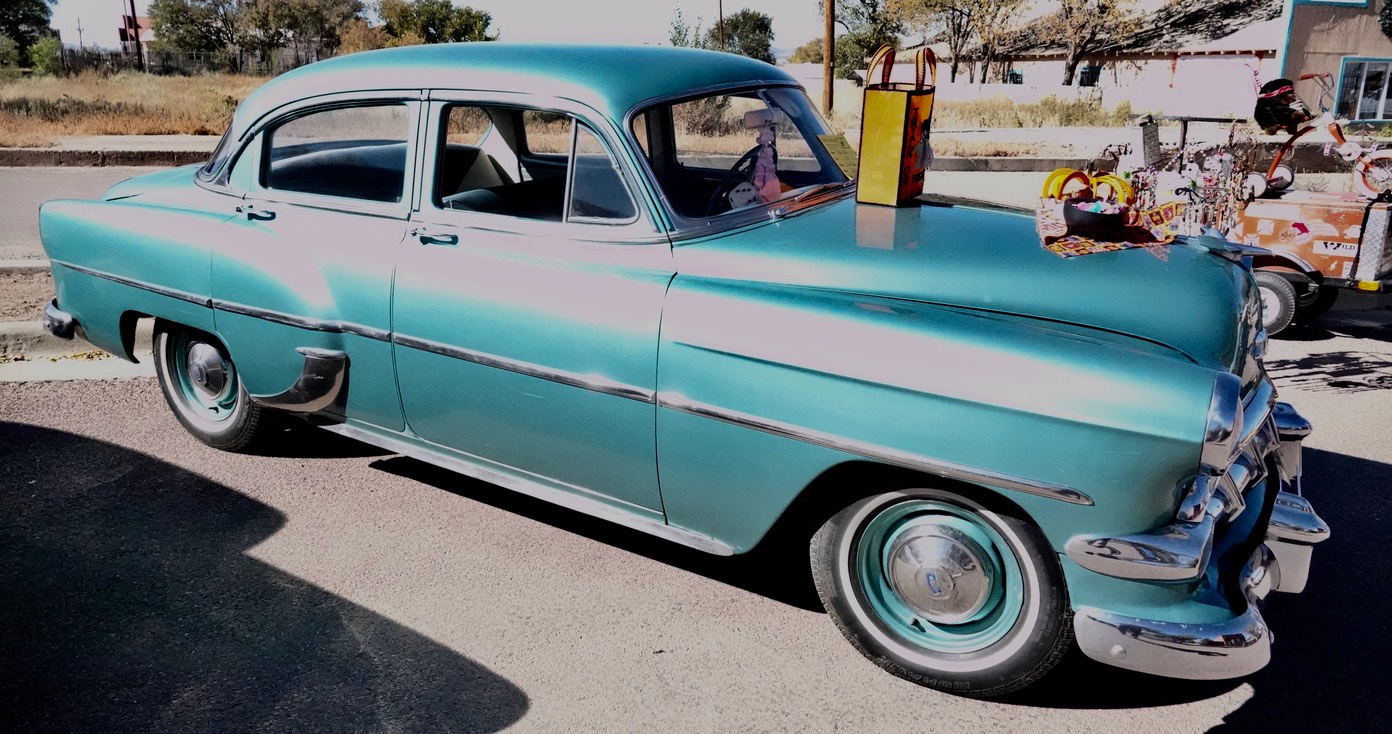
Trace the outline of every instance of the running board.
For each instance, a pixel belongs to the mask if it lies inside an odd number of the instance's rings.
[[[347,423],[319,426],[324,429],[395,453],[448,469],[452,471],[569,509],[719,556],[730,556],[736,554],[732,547],[716,539],[619,509],[596,499],[495,470],[462,458],[432,451],[406,440],[348,424]]]

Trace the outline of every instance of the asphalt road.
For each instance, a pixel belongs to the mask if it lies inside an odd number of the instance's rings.
[[[1392,655],[1392,568],[1381,553],[1392,486],[1392,326],[1387,314],[1343,314],[1274,343],[1269,364],[1283,391],[1317,426],[1307,445],[1306,490],[1334,531],[1316,553],[1311,583],[1302,596],[1276,595],[1267,611],[1277,639],[1271,666],[1246,680],[1198,683],[1129,674],[1074,655],[1041,684],[1005,702],[978,702],[923,689],[885,674],[854,652],[820,610],[807,573],[763,554],[720,560],[308,428],[288,432],[276,456],[235,456],[206,448],[182,432],[149,379],[0,384],[0,731],[668,731],[1031,732],[1372,731],[1385,715],[1386,662]]]
[[[0,167],[0,260],[44,258],[39,240],[38,211],[41,203],[50,199],[73,198],[94,199],[116,182],[135,175],[160,170],[147,167],[113,167],[91,168],[86,167],[20,168]]]

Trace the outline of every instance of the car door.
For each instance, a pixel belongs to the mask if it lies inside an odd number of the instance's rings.
[[[276,396],[296,384],[307,359],[302,347],[343,353],[347,362],[346,401],[334,409],[345,417],[396,430],[404,428],[390,345],[390,304],[393,264],[404,235],[410,207],[420,104],[418,91],[395,96],[337,98],[286,112],[259,131],[234,165],[228,184],[246,193],[229,225],[237,231],[214,255],[212,269],[216,326],[238,364],[249,393]]]
[[[569,111],[527,109],[515,104],[462,99],[433,101],[427,116],[427,143],[419,210],[397,266],[393,305],[397,367],[402,401],[411,431],[425,440],[630,510],[660,516],[655,437],[656,352],[663,299],[673,272],[670,244],[642,214],[633,192],[631,171],[611,154],[616,145]]]

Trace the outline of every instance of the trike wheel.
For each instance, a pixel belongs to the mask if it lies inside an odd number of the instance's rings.
[[[1278,165],[1267,179],[1267,190],[1272,191],[1284,191],[1292,186],[1294,179],[1294,172],[1290,167],[1283,165]]]
[[[1024,687],[1044,676],[1061,658],[1072,641],[1071,607],[1056,555],[1036,528],[1025,520],[950,493],[929,488],[887,492],[856,502],[829,519],[814,535],[811,545],[812,573],[821,599],[836,625],[862,654],[891,673],[932,688],[973,697],[999,696]]]
[[[165,399],[178,420],[193,436],[213,447],[234,452],[247,450],[266,432],[262,408],[250,400],[238,376],[235,365],[222,344],[209,334],[165,322],[158,322],[154,334],[154,358],[157,378]]]
[[[1392,150],[1381,150],[1368,153],[1364,156],[1367,160],[1358,164],[1355,168],[1354,176],[1356,188],[1361,195],[1368,198],[1375,198],[1392,188]]]

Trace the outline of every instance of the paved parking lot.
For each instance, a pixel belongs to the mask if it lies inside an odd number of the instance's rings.
[[[1306,492],[1334,531],[1318,549],[1307,592],[1273,597],[1267,616],[1277,638],[1271,666],[1246,680],[1199,683],[1135,675],[1072,656],[1044,682],[1006,701],[982,702],[951,697],[890,677],[854,652],[822,612],[806,571],[766,552],[726,559],[711,557],[302,426],[287,433],[276,456],[239,456],[209,450],[182,432],[150,378],[0,383],[0,731],[512,731],[1183,732],[1374,731],[1383,717],[1386,660],[1392,656],[1392,566],[1381,553],[1392,481],[1392,313],[1340,311],[1274,340],[1267,363],[1285,398],[1317,426],[1306,451]]]

